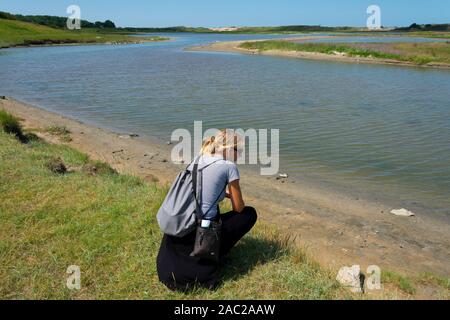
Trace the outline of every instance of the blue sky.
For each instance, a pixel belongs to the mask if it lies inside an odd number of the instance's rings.
[[[66,7],[72,4],[80,5],[82,12],[82,18],[91,21],[111,19],[119,26],[135,26],[140,27],[173,26],[178,25],[211,27],[216,26],[260,26],[291,25],[296,24],[338,26],[346,25],[353,26],[365,26],[367,17],[366,8],[372,4],[380,5],[382,12],[382,25],[387,26],[402,26],[409,25],[414,22],[421,23],[450,23],[450,1],[446,0],[373,0],[369,1],[361,0],[317,0],[313,1],[297,0],[224,0],[220,1],[212,0],[113,0],[37,0],[0,0],[0,11],[5,11],[24,14],[44,14],[66,16]]]

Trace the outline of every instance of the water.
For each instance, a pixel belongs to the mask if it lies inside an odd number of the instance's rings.
[[[177,128],[192,128],[194,120],[204,120],[204,127],[281,128],[281,171],[299,177],[336,185],[339,189],[358,194],[363,190],[370,196],[386,200],[424,213],[450,217],[450,147],[450,71],[443,70],[313,61],[271,57],[234,54],[183,51],[186,47],[218,41],[280,37],[288,36],[173,34],[173,41],[129,46],[102,46],[59,47],[8,49],[0,51],[0,93],[100,126],[168,140],[172,131]]]

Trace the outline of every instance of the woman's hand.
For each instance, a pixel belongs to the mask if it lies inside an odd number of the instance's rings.
[[[231,182],[228,187],[229,191],[229,199],[230,197],[232,203],[233,211],[240,213],[244,210],[245,206],[244,200],[243,199],[241,190],[239,180],[238,180]]]

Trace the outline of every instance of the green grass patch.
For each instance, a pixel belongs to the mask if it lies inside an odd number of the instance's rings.
[[[249,50],[267,51],[271,50],[309,52],[314,52],[333,55],[339,52],[351,57],[367,57],[379,59],[387,59],[412,62],[416,64],[421,65],[433,62],[450,63],[450,44],[446,43],[383,43],[383,49],[375,50],[360,48],[354,45],[346,44],[310,43],[297,43],[289,41],[279,40],[272,40],[268,41],[246,42],[239,47]],[[392,50],[399,53],[390,53]]]
[[[447,290],[450,290],[450,278],[446,277],[444,277],[431,273],[424,273],[419,276],[418,282],[424,284],[432,284],[438,286]]]
[[[71,134],[70,130],[69,130],[64,126],[53,125],[46,128],[45,131],[50,134],[58,137],[63,142],[70,142],[72,141]]]
[[[383,271],[382,274],[382,282],[385,283],[389,283],[395,286],[404,292],[412,295],[416,293],[416,289],[410,279],[397,273],[390,271]]]
[[[165,196],[167,189],[158,185],[144,182],[139,178],[119,174],[101,169],[101,174],[92,174],[83,170],[68,171],[64,176],[52,173],[46,165],[51,160],[60,158],[68,168],[82,168],[93,163],[86,155],[64,145],[51,145],[37,139],[24,146],[9,134],[0,133],[0,262],[0,299],[331,299],[353,297],[341,289],[334,279],[334,275],[320,267],[303,252],[295,248],[290,240],[282,235],[274,228],[259,222],[253,231],[242,240],[232,252],[229,262],[222,271],[223,284],[215,291],[198,289],[186,294],[170,291],[158,281],[156,270],[156,258],[162,236],[156,221],[156,213]],[[78,265],[81,269],[81,291],[71,291],[66,288],[67,268],[71,265]]]
[[[18,136],[23,136],[23,131],[20,123],[18,119],[11,114],[3,110],[0,110],[0,126],[4,132]]]
[[[54,126],[51,126],[47,127],[46,132],[47,132],[54,135],[70,135],[71,131],[64,126],[52,125]]]
[[[441,32],[425,31],[419,32],[409,32],[401,34],[404,36],[429,38],[444,39],[450,39],[450,32]]]
[[[139,41],[156,41],[167,40],[167,38],[157,37],[143,37],[138,38],[125,35],[110,33],[104,30],[91,29],[73,30],[67,30],[51,28],[46,26],[31,23],[13,20],[0,19],[0,48],[5,47],[39,45],[62,44],[83,44],[106,43],[133,43]]]

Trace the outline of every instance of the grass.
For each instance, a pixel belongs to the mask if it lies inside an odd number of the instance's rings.
[[[139,41],[156,41],[165,40],[168,38],[154,37],[145,37],[139,38],[116,34],[110,34],[103,31],[90,29],[74,30],[66,30],[56,29],[40,25],[13,20],[0,19],[0,48],[19,46],[57,44],[82,44],[105,43],[133,43]]]
[[[402,33],[402,35],[414,37],[436,38],[439,39],[450,39],[450,32],[429,31],[428,31],[420,31],[416,32],[412,32]]]
[[[60,158],[68,168],[83,168],[92,162],[87,156],[65,145],[52,145],[37,139],[23,145],[12,135],[0,131],[0,262],[0,299],[328,299],[352,297],[335,282],[334,275],[309,259],[305,253],[293,247],[288,239],[280,235],[276,229],[261,223],[233,249],[229,264],[222,271],[223,284],[215,292],[199,288],[187,294],[169,291],[158,281],[155,261],[162,235],[155,219],[157,210],[163,200],[167,190],[159,185],[145,183],[136,177],[121,175],[109,170],[99,170],[95,176],[82,169],[71,171],[63,175],[52,173],[45,165],[53,159]],[[81,269],[81,291],[70,291],[65,285],[67,276],[66,271],[69,265],[78,265]]]
[[[395,272],[391,271],[383,271],[382,274],[382,279],[381,279],[383,283],[389,283],[394,285],[404,292],[408,294],[412,295],[416,293],[416,289],[410,279]]]
[[[441,276],[436,275],[432,273],[424,273],[422,274],[421,274],[418,280],[419,283],[424,284],[433,284],[440,287],[445,289],[450,292],[450,278],[446,278]]]
[[[71,132],[64,126],[53,125],[48,127],[47,127],[45,131],[50,134],[55,136],[59,137],[60,141],[65,142],[71,142],[72,140],[71,135],[70,137]]]
[[[450,64],[450,45],[447,43],[383,43],[384,48],[397,51],[398,53],[383,52],[385,50],[372,50],[358,47],[354,45],[346,44],[308,43],[297,43],[289,41],[277,40],[268,41],[246,42],[240,45],[240,47],[249,50],[267,51],[271,50],[309,52],[314,52],[333,55],[337,53],[343,53],[348,56],[353,57],[369,57],[379,59],[390,59],[400,61],[412,62],[416,64],[421,65],[433,62],[445,63]]]
[[[9,134],[13,134],[19,137],[23,136],[23,132],[22,128],[18,119],[9,113],[3,110],[0,110],[0,128],[5,132]]]

